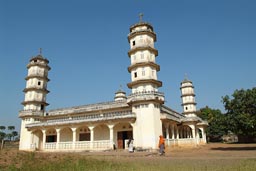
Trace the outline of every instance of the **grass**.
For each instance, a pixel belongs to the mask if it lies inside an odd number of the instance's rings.
[[[255,150],[245,151],[225,151],[207,150],[209,151],[204,151],[204,155],[200,152],[196,153],[195,150],[174,151],[166,156],[159,156],[156,154],[151,154],[151,155],[140,153],[130,155],[130,154],[124,152],[120,153],[105,153],[102,155],[95,153],[51,153],[29,152],[24,152],[16,150],[6,150],[0,151],[0,171],[121,171],[194,171],[256,171],[256,155],[254,158]]]

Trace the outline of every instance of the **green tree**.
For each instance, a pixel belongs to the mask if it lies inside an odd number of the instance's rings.
[[[5,138],[6,134],[4,131],[6,128],[5,126],[0,126],[0,131],[1,129],[0,134],[0,140],[3,140]]]
[[[13,131],[11,130],[15,130],[15,126],[8,126],[8,130]]]
[[[206,130],[207,136],[208,136],[210,141],[221,141],[221,137],[226,134],[228,129],[227,128],[226,124],[225,115],[221,113],[222,112],[218,109],[212,109],[207,106],[205,108],[201,108],[200,111],[197,111],[197,115],[203,119],[203,120],[207,120],[209,125]]]
[[[246,142],[253,141],[253,137],[255,137],[256,135],[256,87],[253,87],[255,88],[245,90],[243,89],[239,90],[235,90],[231,98],[227,95],[224,97],[222,97],[223,103],[226,110],[227,119],[228,125],[230,130],[238,135],[238,138],[240,142]]]
[[[12,134],[13,141],[15,138],[16,137],[18,136],[18,132],[16,131],[12,131],[11,135]]]

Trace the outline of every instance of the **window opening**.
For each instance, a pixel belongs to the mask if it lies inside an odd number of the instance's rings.
[[[133,46],[135,46],[135,41],[131,42],[133,43]]]

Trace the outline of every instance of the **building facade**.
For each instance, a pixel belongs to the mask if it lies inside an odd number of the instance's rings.
[[[128,40],[130,47],[128,54],[131,62],[128,70],[131,75],[131,82],[126,85],[131,89],[131,93],[127,96],[125,92],[121,89],[116,92],[113,101],[52,110],[46,111],[47,102],[45,97],[49,92],[47,89],[49,67],[49,61],[40,54],[31,58],[27,66],[28,74],[26,78],[25,98],[23,103],[24,107],[18,114],[21,119],[20,150],[62,151],[81,151],[86,150],[90,151],[97,150],[127,149],[127,140],[134,138],[134,145],[136,149],[153,150],[158,149],[158,143],[159,135],[164,135],[167,146],[194,146],[206,143],[206,136],[205,129],[208,123],[196,116],[196,108],[194,88],[192,82],[186,78],[182,81],[180,89],[183,109],[183,113],[179,113],[164,105],[164,94],[158,90],[162,85],[162,82],[158,80],[157,74],[161,67],[155,62],[159,52],[154,46],[156,39],[156,34],[151,24],[140,20],[139,22],[131,26],[128,36]]]

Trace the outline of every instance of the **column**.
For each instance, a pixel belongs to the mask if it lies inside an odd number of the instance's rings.
[[[114,142],[113,139],[114,135],[113,131],[114,133],[113,129],[114,125],[112,124],[110,125],[108,125],[108,126],[110,130],[110,148],[113,149],[114,149]]]
[[[43,135],[43,149],[45,149],[46,137],[46,130],[43,129],[42,131]]]
[[[30,144],[29,142],[30,146],[29,149],[31,150],[35,150],[35,144],[33,140],[34,139],[34,135],[33,135],[32,131],[28,131],[30,132]]]
[[[174,130],[174,125],[172,123],[171,128],[172,139],[175,139]]]
[[[133,139],[133,145],[136,146],[137,146],[137,139],[139,138],[135,137],[139,135],[136,135],[137,130],[136,129],[135,123],[131,123],[130,121],[130,125],[132,126],[133,137],[134,141]]]
[[[170,144],[169,137],[169,123],[165,123],[164,125],[166,129],[166,135],[167,145],[169,146],[170,145],[169,142]]]
[[[202,139],[203,137],[203,141],[206,145],[207,142],[206,135],[205,127],[203,127],[202,130],[202,137],[203,135]]]
[[[189,125],[192,130],[192,137],[194,140],[195,146],[197,143],[196,130],[196,129],[195,125]]]
[[[90,149],[93,149],[94,135],[94,130],[95,126],[90,126],[88,127],[90,130]]]
[[[57,140],[56,145],[56,149],[59,149],[60,135],[60,129],[58,128],[56,129],[57,135]]]
[[[179,139],[179,129],[177,125],[176,126],[176,139]]]
[[[75,149],[76,137],[76,132],[77,128],[75,127],[73,128],[71,128],[73,134],[72,143],[72,148]]]

